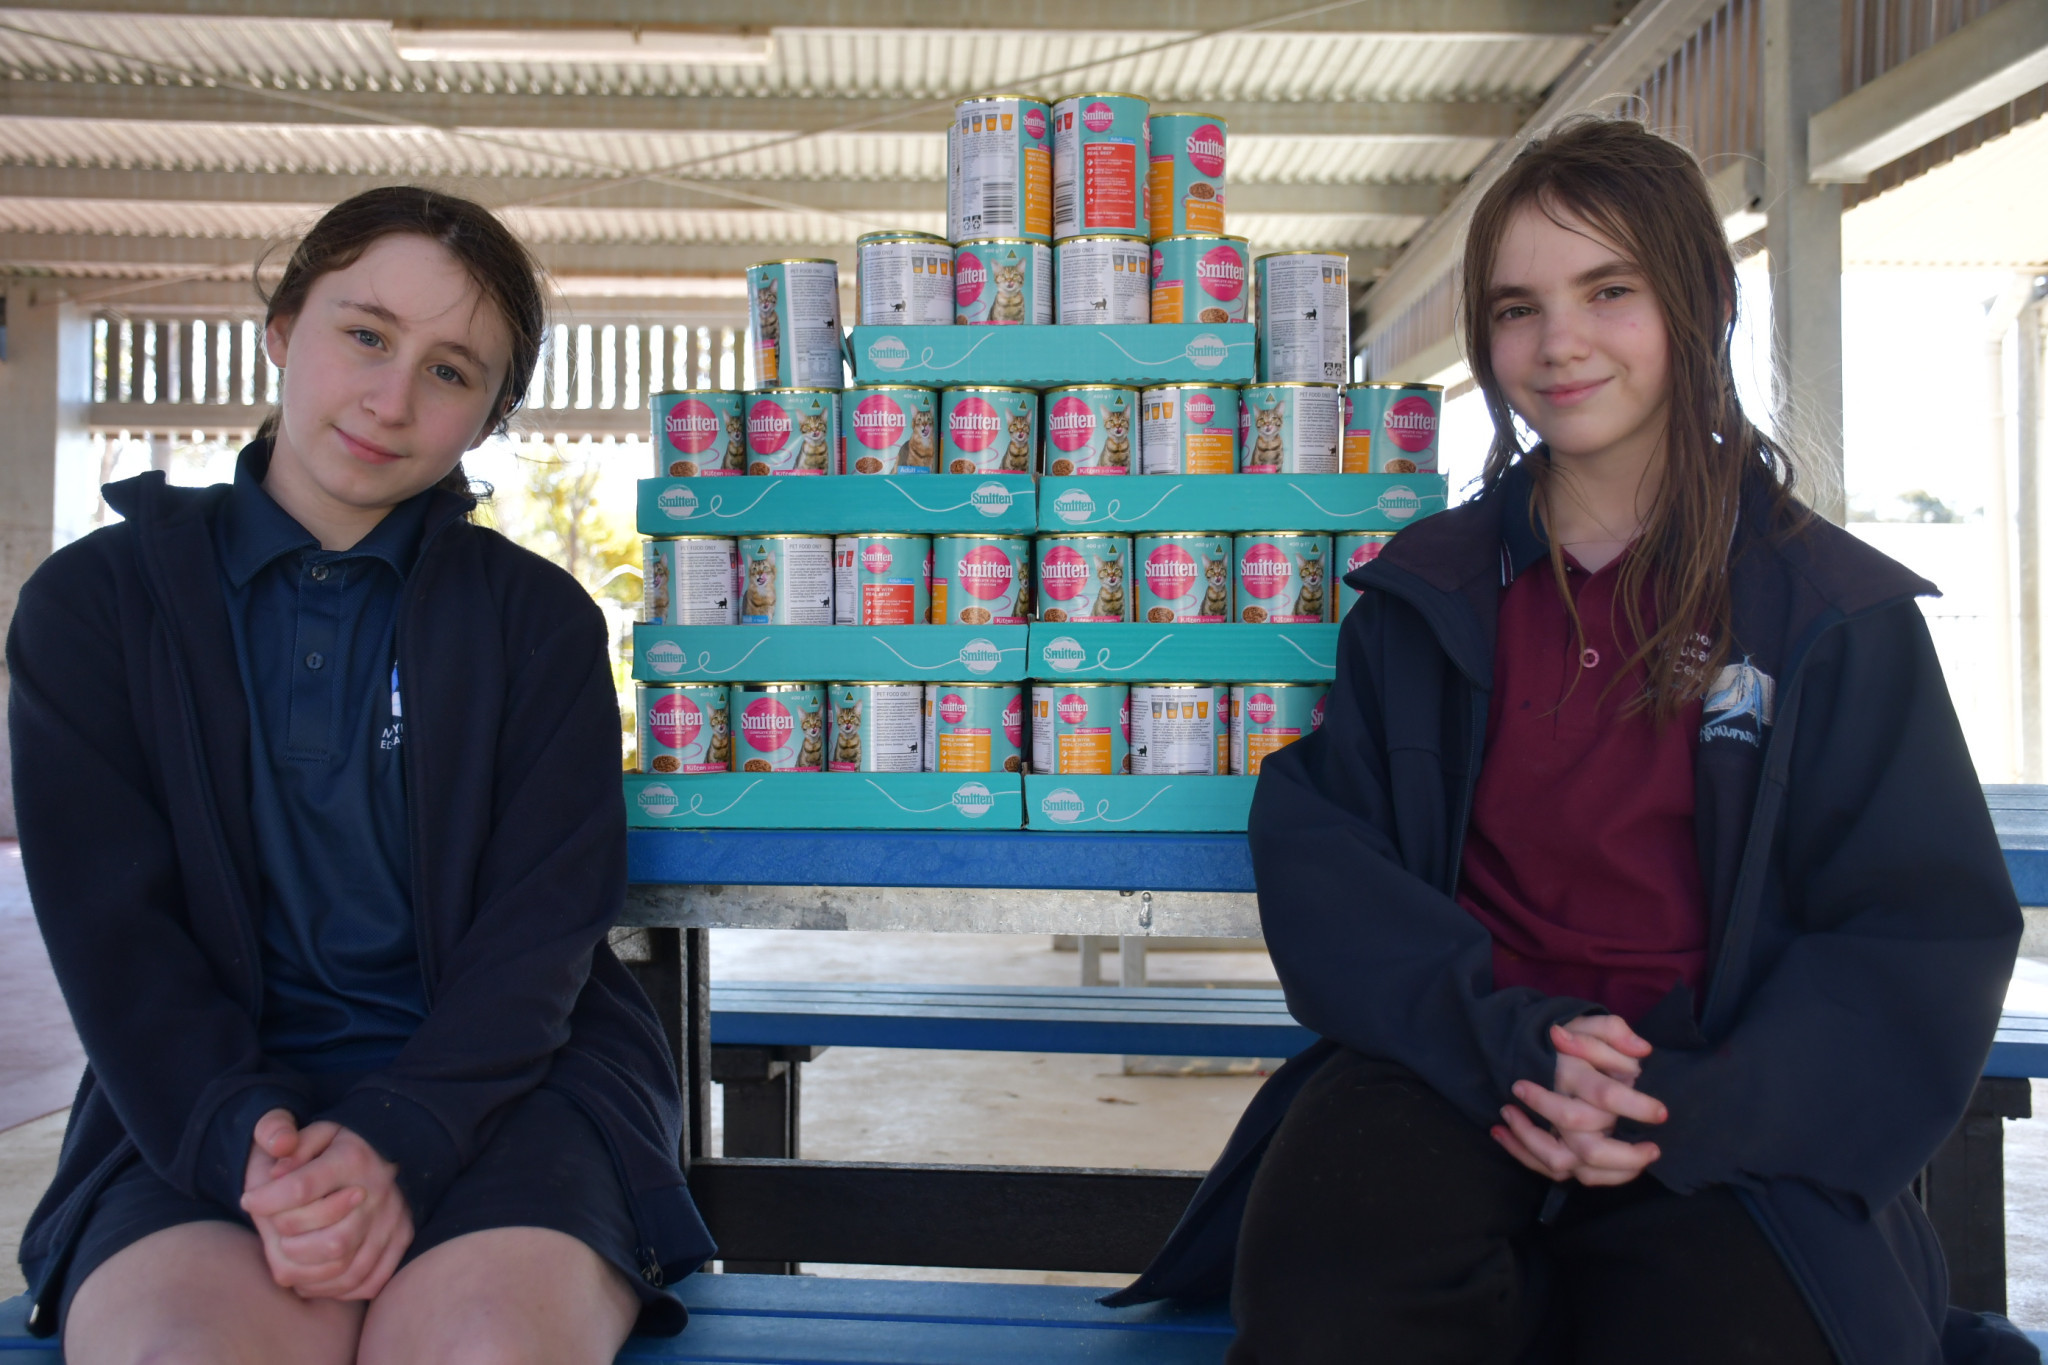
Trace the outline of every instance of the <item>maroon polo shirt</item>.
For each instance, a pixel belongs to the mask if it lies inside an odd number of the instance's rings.
[[[1700,720],[1698,701],[1661,726],[1650,712],[1625,709],[1646,683],[1641,663],[1610,687],[1630,651],[1622,642],[1630,633],[1616,601],[1622,558],[1589,575],[1567,554],[1568,580],[1585,632],[1583,652],[1547,556],[1528,564],[1501,593],[1486,749],[1463,853],[1457,900],[1492,933],[1495,987],[1531,986],[1547,994],[1589,999],[1634,1022],[1682,981],[1698,998],[1706,966],[1707,914],[1694,833],[1694,756]]]

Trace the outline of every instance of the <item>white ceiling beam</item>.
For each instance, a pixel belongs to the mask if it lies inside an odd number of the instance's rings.
[[[10,8],[75,10],[83,7],[109,14],[385,21],[455,28],[487,26],[676,26],[680,21],[711,29],[828,28],[895,29],[949,28],[988,31],[1141,31],[1154,35],[1258,26],[1264,32],[1373,33],[1496,37],[1594,35],[1623,17],[1629,0],[1370,0],[1274,20],[1271,0],[1148,0],[1126,12],[1134,22],[1112,29],[1116,14],[1096,0],[1020,0],[1009,5],[965,6],[954,0],[700,0],[683,7],[670,0],[582,0],[572,8],[556,0],[82,0],[10,0]]]
[[[886,132],[938,132],[948,124],[951,106],[921,100],[820,97],[696,97],[417,92],[271,91],[224,83],[214,86],[26,80],[0,80],[0,116],[72,119],[301,125],[410,124],[452,129],[762,133],[821,133],[854,125]],[[1202,102],[1204,109],[1224,117],[1235,136],[1339,136],[1397,138],[1504,138],[1520,125],[1529,108],[1521,102]]]
[[[1810,183],[1863,183],[1877,169],[2048,83],[2048,0],[2010,0],[1809,117],[1807,130]]]
[[[1466,224],[1478,200],[1507,167],[1528,133],[1547,127],[1569,115],[1590,110],[1611,97],[1629,93],[1719,10],[1726,0],[1641,0],[1621,26],[1585,55],[1557,83],[1536,113],[1475,171],[1451,206],[1418,233],[1366,300],[1372,330],[1395,318],[1459,263]]]
[[[535,177],[484,178],[242,172],[0,165],[0,199],[90,199],[249,204],[331,204],[370,188],[394,184],[425,183],[497,206],[544,199],[558,208],[749,211],[766,199],[815,211],[852,213],[943,212],[946,192],[943,182],[871,181],[720,181],[705,189],[643,181],[611,185],[587,179]],[[1396,184],[1232,184],[1228,192],[1230,211],[1246,213],[1430,216],[1444,208],[1452,189],[1441,182]]]
[[[271,243],[255,238],[140,237],[109,234],[0,233],[0,269],[46,270],[62,274],[116,273],[143,268],[165,272],[211,270],[234,275],[246,274]],[[835,259],[850,277],[854,252],[850,244],[810,245],[709,245],[662,243],[536,243],[531,247],[542,266],[555,275],[686,276],[735,273],[758,261],[787,257],[822,257]],[[271,260],[281,266],[284,256],[273,250]]]
[[[138,316],[242,317],[262,312],[263,302],[249,279],[191,279],[119,280],[69,277],[42,281],[48,297],[58,301],[88,304],[104,311]],[[727,327],[746,325],[745,295],[727,298],[685,297],[621,293],[598,296],[553,294],[549,301],[550,318],[568,324],[659,320],[664,325]],[[567,277],[566,284],[581,287],[594,277]]]

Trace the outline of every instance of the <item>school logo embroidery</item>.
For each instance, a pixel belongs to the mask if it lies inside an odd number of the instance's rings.
[[[1760,747],[1764,731],[1773,724],[1775,711],[1775,679],[1757,668],[1746,655],[1742,662],[1724,666],[1704,699],[1700,737],[1701,742],[1717,739],[1731,740]]]
[[[381,731],[379,738],[379,748],[387,752],[402,747],[403,734],[402,701],[398,668],[394,662],[391,677],[390,712],[391,720]]]

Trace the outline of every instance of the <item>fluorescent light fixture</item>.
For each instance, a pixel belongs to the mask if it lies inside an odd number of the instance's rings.
[[[773,39],[766,33],[640,27],[564,28],[447,28],[392,25],[392,37],[399,56],[408,61],[466,63],[496,62],[697,65],[761,65],[770,59]]]

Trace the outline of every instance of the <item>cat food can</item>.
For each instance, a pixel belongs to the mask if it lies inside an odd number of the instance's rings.
[[[923,685],[916,683],[834,683],[829,690],[832,736],[828,765],[831,771],[860,772],[918,772],[923,770]]]
[[[1141,395],[1143,474],[1230,474],[1238,471],[1240,391],[1225,385],[1175,384],[1145,389]]]
[[[1024,624],[1029,614],[1030,547],[1026,536],[942,535],[933,538],[929,617],[934,624]]]
[[[692,774],[729,771],[733,757],[726,684],[682,684],[641,682],[637,684],[637,741],[640,772],[655,774]]]
[[[856,313],[862,326],[949,325],[953,320],[953,279],[955,251],[948,241],[931,234],[908,231],[889,231],[864,234],[857,239]]]
[[[1342,383],[1350,377],[1350,309],[1347,256],[1306,250],[1263,255],[1253,264],[1257,289],[1258,375],[1265,381]]]
[[[1339,622],[1362,593],[1342,581],[1347,575],[1375,559],[1393,536],[1392,532],[1351,532],[1336,535],[1334,545],[1334,554],[1337,600],[1336,618]]]
[[[1053,388],[1045,391],[1045,474],[1057,477],[1081,475],[1121,475],[1130,473],[1133,461],[1133,425],[1139,402],[1139,390],[1126,386],[1091,384]]]
[[[1331,536],[1304,532],[1240,533],[1233,538],[1238,610],[1236,620],[1248,624],[1297,624],[1329,622],[1332,618],[1329,576]]]
[[[833,623],[833,542],[831,537],[783,534],[738,538],[741,578],[740,619],[742,624],[801,625],[829,625]]]
[[[841,451],[837,472],[853,474],[909,474],[937,472],[936,390],[912,386],[866,386],[847,389],[840,395],[838,433]]]
[[[1053,106],[1053,238],[1056,242],[1086,234],[1109,234],[1150,240],[1146,181],[1150,160],[1148,131],[1149,101],[1139,96],[1115,93],[1093,93],[1064,97]]]
[[[1131,549],[1130,537],[1118,535],[1061,535],[1037,537],[1034,543],[1038,620],[1048,622],[1130,622],[1135,605],[1127,585]]]
[[[835,539],[835,623],[845,625],[905,625],[926,623],[930,608],[931,539],[927,536],[889,533],[842,535]]]
[[[1239,323],[1247,321],[1251,273],[1248,247],[1245,238],[1220,235],[1183,235],[1156,241],[1151,249],[1149,316],[1151,323]]]
[[[1240,473],[1333,474],[1339,470],[1338,445],[1340,436],[1341,394],[1336,385],[1283,382],[1247,385],[1243,391],[1239,412]]]
[[[1167,683],[1163,684],[1133,684],[1130,688],[1130,771],[1135,775],[1213,775],[1217,772],[1218,694],[1227,695],[1227,689],[1205,684]]]
[[[1040,398],[1036,390],[1002,386],[964,386],[942,390],[940,398],[941,460],[946,473],[1031,473],[1039,445]]]
[[[1324,719],[1328,686],[1320,683],[1235,684],[1229,688],[1229,773],[1242,776],[1258,776],[1264,756],[1317,730]]]
[[[1367,382],[1344,390],[1343,473],[1434,474],[1438,469],[1438,440],[1443,386],[1416,382]]]
[[[1123,683],[1034,684],[1031,693],[1032,723],[1032,771],[1041,774],[1118,774],[1130,772],[1130,688]]]
[[[958,247],[954,280],[954,319],[961,325],[1051,325],[1054,320],[1054,276],[1052,247],[1020,238],[967,242]]]
[[[1149,533],[1133,537],[1133,554],[1138,577],[1138,621],[1155,624],[1186,623],[1224,623],[1232,619],[1232,541],[1228,533]]]
[[[1017,683],[930,683],[924,687],[924,752],[927,772],[1017,772],[1021,770],[1024,720],[1022,689]]]
[[[1224,230],[1227,123],[1220,117],[1208,113],[1176,112],[1149,116],[1148,216],[1153,240],[1195,233],[1220,233]]]
[[[676,626],[727,625],[739,624],[739,565],[737,541],[726,537],[693,536],[648,539],[643,542],[643,584],[641,620],[645,624]]]
[[[1151,320],[1150,252],[1144,241],[1114,236],[1091,236],[1064,240],[1055,247],[1057,270],[1057,322],[1062,325],[1111,324],[1144,324]]]
[[[1021,238],[1046,244],[1052,241],[1053,165],[1050,107],[1042,100],[1020,95],[990,95],[959,100],[948,128],[948,235],[955,244],[987,237]]]
[[[747,269],[756,389],[803,388],[840,389],[844,383],[839,310],[838,263],[827,259],[801,259],[759,263]]]
[[[748,475],[825,475],[835,472],[839,453],[838,425],[840,392],[837,386],[830,389],[816,388],[763,390],[746,395],[747,411]]]
[[[728,693],[728,708],[736,735],[733,770],[748,773],[824,771],[827,742],[824,687],[818,683],[790,682],[731,683]]]
[[[649,403],[652,443],[656,455],[656,477],[737,476],[747,472],[744,394],[726,390],[681,390],[651,395]]]

